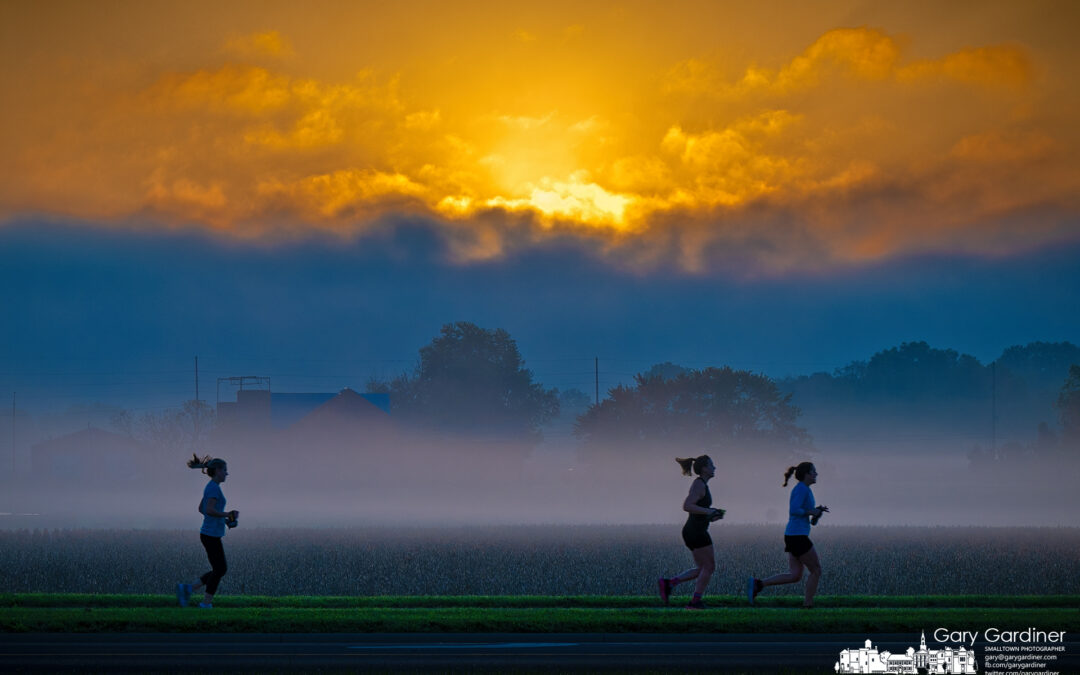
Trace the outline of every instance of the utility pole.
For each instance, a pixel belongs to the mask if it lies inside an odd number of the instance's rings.
[[[594,364],[595,386],[595,401],[596,405],[599,405],[599,393],[598,370],[598,357],[595,357]]]
[[[195,356],[195,399],[197,403],[200,399],[199,396],[199,385],[198,362],[198,356]]]
[[[11,471],[10,476],[14,478],[16,466],[16,450],[15,441],[16,437],[15,428],[16,406],[16,392],[13,392],[12,399],[11,432]]]

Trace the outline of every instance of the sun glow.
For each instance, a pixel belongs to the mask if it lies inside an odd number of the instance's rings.
[[[1018,239],[1014,223],[1027,222],[1026,241],[1076,232],[1080,178],[1073,159],[1080,151],[1074,125],[1077,87],[1052,90],[1046,82],[1070,82],[1074,72],[1047,57],[1076,47],[1041,43],[1043,63],[1021,39],[955,38],[947,27],[836,27],[843,8],[825,3],[803,17],[814,26],[785,33],[769,12],[733,17],[718,4],[678,3],[680,11],[592,4],[492,10],[483,0],[396,6],[320,1],[339,12],[336,26],[315,22],[288,3],[270,7],[238,1],[233,12],[202,6],[222,21],[199,22],[176,7],[125,3],[111,14],[71,6],[63,21],[26,5],[8,5],[0,19],[4,49],[38,57],[2,59],[0,138],[8,157],[0,166],[0,219],[38,212],[97,222],[139,220],[146,227],[197,225],[222,233],[253,237],[318,230],[356,234],[398,214],[420,215],[500,252],[503,243],[580,232],[584,240],[641,241],[640,250],[679,251],[682,260],[700,260],[703,250],[774,257],[787,266],[868,259],[946,248],[996,252]],[[240,30],[239,16],[258,8],[259,28]],[[162,28],[178,21],[198,40],[181,40]],[[535,238],[510,236],[519,227],[534,227]],[[1025,35],[1040,38],[1041,25],[1033,20]],[[44,44],[65,46],[56,53],[34,50]]]
[[[580,177],[575,176],[566,181],[555,181],[548,178],[541,179],[538,186],[528,186],[528,198],[509,199],[499,196],[486,200],[485,206],[504,208],[513,211],[530,210],[541,214],[543,222],[549,224],[554,220],[578,223],[593,227],[609,227],[620,231],[628,227],[627,210],[632,201],[630,197],[611,193],[595,183],[584,182]]]
[[[635,198],[609,192],[597,184],[585,182],[577,176],[565,181],[555,181],[548,178],[541,179],[536,186],[528,185],[521,188],[521,192],[527,193],[526,197],[510,198],[499,195],[480,200],[464,196],[449,196],[442,199],[435,205],[435,210],[449,218],[460,220],[466,220],[482,211],[498,209],[516,213],[531,213],[538,216],[540,224],[549,228],[559,224],[574,224],[587,227],[625,231],[631,229],[633,224],[629,217],[629,209]]]

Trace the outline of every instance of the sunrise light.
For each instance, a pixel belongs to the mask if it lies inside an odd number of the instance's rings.
[[[801,30],[772,32],[768,44],[750,39],[748,30],[769,18],[749,10],[737,17],[710,3],[667,13],[645,6],[632,10],[596,3],[570,11],[492,11],[481,3],[423,3],[424,26],[414,24],[417,6],[362,11],[345,2],[336,25],[317,24],[298,7],[280,4],[258,13],[260,26],[192,24],[193,40],[163,29],[180,7],[129,8],[132,30],[105,41],[86,36],[118,29],[107,13],[69,12],[58,24],[14,6],[25,29],[7,37],[12,49],[62,45],[33,59],[4,60],[5,105],[0,120],[8,160],[0,171],[0,219],[31,213],[104,224],[138,220],[142,228],[206,227],[225,237],[262,238],[322,231],[353,237],[401,216],[422,217],[455,233],[481,226],[488,242],[525,225],[536,229],[529,241],[569,234],[648,244],[650,236],[727,249],[753,238],[791,266],[857,262],[934,249],[996,254],[1013,245],[1016,214],[1027,214],[1025,241],[1046,242],[1062,231],[1056,215],[1078,207],[1077,134],[1070,121],[1076,94],[1052,78],[1055,54],[992,29],[959,38],[913,20],[899,26],[837,25],[822,8]],[[794,232],[815,242],[813,258],[789,246]]]

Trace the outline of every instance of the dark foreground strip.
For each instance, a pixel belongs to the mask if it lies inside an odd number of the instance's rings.
[[[819,673],[832,672],[841,650],[862,648],[868,638],[880,649],[902,654],[908,647],[919,648],[919,633],[879,634],[750,634],[628,634],[489,634],[444,634],[433,640],[431,635],[405,634],[182,634],[0,635],[0,672],[48,672],[71,669],[94,672],[292,672],[317,670],[329,672],[584,672],[669,673],[694,671]],[[1071,673],[1080,670],[1080,641],[1067,638],[1064,652],[1044,670]],[[981,673],[989,644],[977,640],[973,646]]]

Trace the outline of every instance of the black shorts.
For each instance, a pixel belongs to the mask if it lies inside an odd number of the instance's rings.
[[[684,527],[682,531],[683,540],[688,549],[693,550],[713,545],[713,543],[710,536],[707,531],[691,528]]]
[[[808,535],[784,535],[785,547],[785,551],[799,557],[810,551],[814,546]]]

